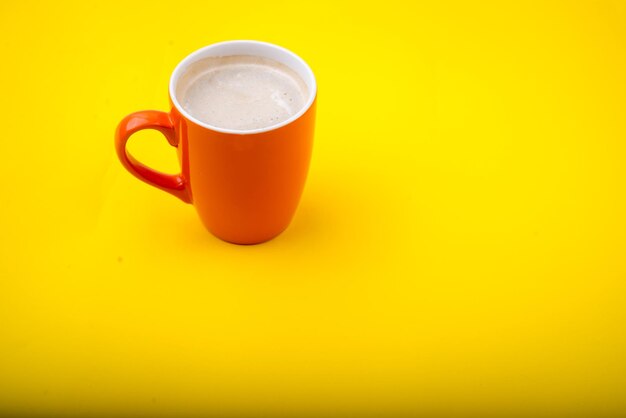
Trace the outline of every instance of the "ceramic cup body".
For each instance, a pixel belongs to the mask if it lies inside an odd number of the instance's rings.
[[[314,75],[310,68],[302,59],[282,47],[258,41],[229,41],[207,46],[186,57],[175,69],[170,79],[169,92],[171,112],[145,111],[133,113],[122,120],[116,132],[116,150],[122,164],[139,179],[194,205],[202,222],[211,233],[225,241],[241,244],[253,244],[266,241],[280,234],[289,224],[297,208],[307,175],[312,150],[317,87]],[[207,56],[249,55],[270,58],[288,66],[302,78],[307,86],[309,96],[300,112],[280,124],[255,130],[241,131],[211,126],[196,119],[186,112],[176,94],[179,79],[191,64]],[[126,149],[126,142],[131,135],[142,129],[156,129],[163,133],[171,145],[177,148],[181,169],[179,175],[169,175],[158,172],[138,162]]]

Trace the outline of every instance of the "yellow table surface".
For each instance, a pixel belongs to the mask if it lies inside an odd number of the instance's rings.
[[[92,2],[1,2],[0,7],[0,60],[2,136],[0,223],[0,415],[150,416],[469,415],[626,415],[626,3],[620,1],[506,2],[301,2],[271,1]],[[319,79],[318,122],[311,170],[301,204],[290,228],[275,240],[258,246],[235,246],[216,239],[203,228],[193,208],[137,180],[124,170],[114,154],[113,133],[118,121],[130,111],[167,108],[167,84],[173,67],[188,54],[205,45],[228,39],[256,39],[281,44],[307,59]],[[130,141],[129,148],[141,161],[168,172],[178,171],[175,150],[156,132],[141,132]]]

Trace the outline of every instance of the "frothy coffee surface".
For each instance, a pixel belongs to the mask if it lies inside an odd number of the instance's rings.
[[[224,57],[208,57],[191,64],[187,70],[179,80],[176,93],[182,106],[190,115],[203,122],[220,128],[242,130],[251,130],[263,128],[278,124],[288,119],[303,108],[308,97],[308,93],[306,85],[299,75],[282,63],[266,58],[250,56],[226,56]]]

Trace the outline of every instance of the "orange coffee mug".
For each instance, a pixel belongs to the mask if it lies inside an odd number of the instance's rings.
[[[117,129],[115,139],[117,155],[126,169],[139,179],[194,205],[201,220],[208,230],[220,239],[236,244],[256,244],[272,239],[287,228],[297,208],[304,186],[311,156],[314,130],[316,94],[316,80],[310,67],[297,55],[279,46],[257,41],[228,41],[205,47],[186,57],[175,69],[170,79],[169,94],[171,109],[169,113],[151,110],[133,113],[123,119]],[[193,117],[181,106],[181,98],[176,96],[178,81],[192,63],[207,57],[244,55],[268,58],[286,65],[302,78],[308,89],[308,97],[300,111],[282,123],[264,128],[246,131],[221,128],[204,123]],[[149,168],[138,161],[126,151],[126,142],[132,134],[143,129],[155,129],[164,134],[170,144],[177,148],[182,173],[175,175],[168,175]]]

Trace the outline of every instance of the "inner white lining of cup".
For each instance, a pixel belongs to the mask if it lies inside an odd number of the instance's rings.
[[[198,125],[215,131],[232,134],[253,134],[271,131],[286,125],[297,119],[309,109],[315,99],[317,86],[315,78],[312,71],[306,62],[292,52],[282,47],[265,42],[248,40],[236,40],[213,44],[198,50],[189,55],[178,64],[171,76],[169,87],[169,94],[174,105],[181,114]],[[245,55],[258,56],[272,59],[286,65],[296,72],[303,80],[307,86],[309,97],[301,110],[290,118],[278,124],[252,130],[241,130],[221,128],[203,122],[190,115],[181,105],[176,95],[176,88],[179,78],[186,70],[190,64],[207,57],[214,56],[230,56],[232,55]]]

